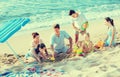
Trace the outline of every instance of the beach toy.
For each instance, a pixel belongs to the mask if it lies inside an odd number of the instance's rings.
[[[50,60],[54,61],[56,59],[53,57],[51,57]]]
[[[100,42],[99,40],[95,46],[97,49],[102,48],[104,44],[104,43],[101,39]]]
[[[73,52],[76,53],[78,48],[76,45],[75,45],[73,49]]]
[[[83,53],[82,50],[82,48],[78,48],[77,51],[78,56],[79,55]]]
[[[81,27],[82,32],[83,31],[87,29],[88,27],[88,22],[85,22]]]

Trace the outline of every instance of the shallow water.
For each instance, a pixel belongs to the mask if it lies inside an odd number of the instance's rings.
[[[0,3],[0,22],[6,21],[14,18],[21,17],[27,17],[31,19],[31,25],[28,26],[24,28],[24,30],[28,29],[39,28],[47,28],[52,25],[52,24],[57,23],[61,24],[63,26],[67,24],[70,24],[70,17],[68,15],[69,10],[72,9],[83,12],[87,18],[88,20],[102,18],[109,16],[119,16],[120,14],[120,0],[87,0],[86,1],[80,0],[75,1],[73,0],[43,0],[45,1],[41,0],[1,0]]]

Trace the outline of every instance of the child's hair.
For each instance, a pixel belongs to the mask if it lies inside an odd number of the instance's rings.
[[[57,28],[60,29],[60,25],[59,24],[55,24],[53,27],[53,28]]]
[[[70,16],[75,13],[77,13],[73,10],[70,10],[69,13]]]
[[[34,38],[40,34],[36,32],[33,32],[32,34],[33,38]]]
[[[114,22],[113,19],[109,18],[111,17],[106,17],[105,19],[108,23],[109,21],[111,25],[114,26]]]

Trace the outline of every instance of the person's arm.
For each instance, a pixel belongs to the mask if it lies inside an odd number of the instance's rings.
[[[52,57],[54,57],[55,52],[54,49],[54,36],[52,36],[50,41],[51,47],[50,45],[52,53]]]
[[[47,57],[48,55],[48,54],[46,46],[45,47],[45,53]],[[40,39],[40,43],[43,43],[45,45],[42,39]]]
[[[54,47],[55,46],[51,45],[52,56],[54,56]]]
[[[70,47],[68,51],[68,53],[72,51],[72,39],[69,34],[65,31],[63,31],[64,37],[69,40],[69,43]]]
[[[89,46],[89,51],[92,51],[93,49],[93,45],[92,41],[91,40],[89,44],[88,48]]]
[[[36,60],[40,62],[40,60],[37,54],[36,53],[34,47],[35,49],[35,46],[33,42],[32,43],[32,53]]]
[[[72,25],[75,30],[79,32],[83,31],[79,29],[75,26],[74,22],[73,21]]]
[[[72,47],[72,39],[69,34],[65,31],[63,31],[64,33],[64,37],[69,40],[69,43],[71,49]]]
[[[107,41],[108,37],[108,35],[107,35],[104,41],[105,43]]]
[[[115,28],[113,28],[112,31],[112,38],[110,42],[110,45],[108,46],[112,46],[112,43],[114,39],[115,33]]]
[[[71,53],[72,51],[72,38],[70,37],[68,38],[70,47],[67,52],[67,53]]]
[[[40,59],[36,53],[33,47],[32,52],[33,56],[35,57],[38,62],[40,62]]]
[[[73,38],[69,37],[69,43],[71,50],[72,48],[72,39]]]
[[[45,59],[47,59],[47,57],[44,52],[45,52],[45,50],[40,48],[39,47],[40,52],[40,56],[41,56]]]

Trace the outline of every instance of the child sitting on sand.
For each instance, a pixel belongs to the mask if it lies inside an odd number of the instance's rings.
[[[93,49],[93,44],[91,40],[90,42],[90,37],[89,33],[86,33],[85,35],[85,39],[82,41],[77,42],[77,43],[73,50],[74,54],[78,56],[84,56],[88,53],[90,53]]]
[[[40,38],[38,33],[37,32],[33,32],[35,33],[32,33],[33,39],[32,44],[32,48],[31,46],[30,52],[27,53],[26,56],[27,59],[32,57],[33,58],[37,60],[38,62],[42,62],[40,61],[44,60],[48,58],[48,53],[45,45]]]
[[[83,52],[86,53],[86,54],[91,52],[92,50],[93,52],[93,44],[91,40],[90,42],[90,37],[89,33],[86,33],[85,36],[85,40],[83,42]]]

